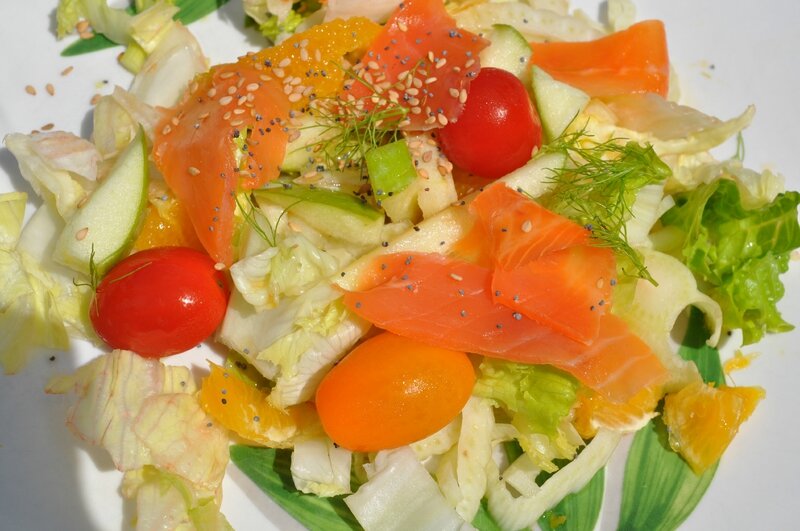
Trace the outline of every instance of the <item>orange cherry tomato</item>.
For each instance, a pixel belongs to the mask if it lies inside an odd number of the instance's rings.
[[[335,443],[349,450],[367,452],[394,448],[414,442],[434,433],[449,423],[461,410],[470,396],[475,380],[474,370],[466,353],[431,346],[388,333],[383,333],[369,339],[357,347],[325,376],[317,391],[316,405],[324,430]]]

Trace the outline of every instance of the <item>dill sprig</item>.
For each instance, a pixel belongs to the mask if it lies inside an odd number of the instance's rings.
[[[311,127],[322,128],[319,141],[312,145],[312,150],[320,154],[325,165],[329,167],[341,170],[347,167],[357,166],[363,168],[365,155],[371,149],[399,139],[401,134],[398,129],[408,118],[409,110],[398,102],[391,89],[382,88],[360,73],[360,67],[349,69],[340,66],[346,73],[349,78],[346,83],[360,83],[369,90],[369,94],[360,98],[340,96],[315,100],[310,104],[309,113],[315,117],[317,123]],[[402,82],[397,82],[395,89],[402,86]],[[412,68],[409,75],[414,75]]]
[[[595,142],[585,130],[563,134],[542,149],[548,153],[562,153],[566,158],[566,162],[562,168],[552,170],[551,180],[555,185],[554,189],[540,200],[546,207],[587,227],[600,246],[610,247],[617,253],[627,258],[634,270],[632,274],[656,284],[643,262],[638,252],[627,242],[626,223],[632,215],[631,208],[637,193],[643,186],[661,181],[671,174],[671,170],[658,156],[650,144],[643,145],[620,138],[613,138],[604,142]]]
[[[253,230],[261,238],[271,247],[275,247],[277,243],[278,230],[282,219],[294,205],[302,201],[302,199],[297,200],[282,210],[274,224],[270,220],[259,207],[251,193],[244,193],[235,196],[235,202],[245,221]],[[259,222],[260,218],[267,227],[266,231]],[[240,196],[244,198],[246,205],[240,200]]]
[[[95,259],[95,250],[93,242],[90,249],[90,254],[88,266],[89,272],[89,282],[78,281],[75,277],[72,280],[73,285],[77,287],[89,287],[94,292],[96,292],[99,281],[99,271]]]

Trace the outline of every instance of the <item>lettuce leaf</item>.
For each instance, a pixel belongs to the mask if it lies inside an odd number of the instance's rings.
[[[351,493],[350,478],[352,452],[346,449],[338,447],[330,439],[326,438],[314,438],[296,442],[291,457],[291,474],[295,487],[301,492],[313,494],[322,497],[328,497]]]
[[[75,211],[78,205],[90,192],[98,175],[97,166],[101,156],[92,143],[69,133],[61,132],[50,132],[27,135],[18,133],[9,134],[3,139],[6,146],[16,158],[22,175],[31,185],[35,192],[49,203],[55,205],[59,213],[64,219],[68,219]]]
[[[27,194],[19,192],[0,194],[0,329],[3,333],[0,337],[0,364],[8,374],[18,372],[26,363],[36,347],[67,349],[69,344],[66,330],[57,306],[52,284],[47,274],[38,269],[37,263],[18,249],[24,216]]]
[[[122,493],[125,498],[136,498],[136,529],[194,529],[208,531],[228,531],[233,529],[220,511],[220,505],[215,496],[206,496],[196,491],[192,485],[179,476],[159,469],[149,464],[140,469],[126,472],[123,478]]]
[[[761,207],[748,209],[743,206],[739,189],[735,181],[721,179],[711,183],[698,186],[694,191],[676,195],[676,206],[665,213],[661,221],[671,235],[683,260],[694,274],[709,286],[704,289],[721,305],[725,325],[732,328],[742,328],[744,344],[751,344],[760,340],[766,332],[783,332],[793,328],[782,319],[775,304],[785,293],[779,275],[787,270],[789,253],[800,245],[800,226],[797,220],[797,207],[800,202],[800,192],[781,193],[771,202]]]
[[[568,415],[576,400],[576,394],[579,384],[574,378],[552,367],[540,365],[528,365],[486,358],[481,363],[473,394],[493,400],[497,404],[512,414],[512,422],[516,427],[524,426],[526,430],[550,436],[555,436],[562,419]]]

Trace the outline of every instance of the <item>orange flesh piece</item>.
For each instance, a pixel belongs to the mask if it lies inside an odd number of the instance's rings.
[[[211,372],[203,381],[198,397],[201,406],[215,421],[248,441],[262,445],[274,447],[288,447],[292,439],[298,435],[312,431],[317,419],[313,405],[306,403],[289,407],[285,411],[272,406],[267,399],[267,394],[217,365],[211,363]]]
[[[343,300],[349,309],[383,329],[435,346],[531,364],[551,364],[572,374],[587,386],[597,391],[613,402],[624,402],[645,387],[661,382],[666,376],[666,370],[646,344],[630,332],[622,320],[608,313],[600,317],[597,337],[587,346],[494,301],[491,284],[492,272],[486,268],[432,254],[412,254],[389,254],[377,259],[366,273],[359,291],[346,293]]]
[[[293,92],[300,95],[292,98],[291,104],[294,109],[301,109],[307,106],[310,100],[333,97],[342,90],[345,78],[345,72],[342,67],[342,59],[351,54],[360,56],[375,39],[381,30],[381,26],[363,17],[354,17],[347,20],[338,19],[312,27],[305,31],[293,35],[279,45],[242,58],[241,62],[249,62],[264,73],[282,81],[298,79],[299,82],[292,84]]]
[[[661,21],[648,20],[637,23],[625,30],[589,42],[563,42],[531,43],[533,51],[531,63],[540,67],[556,79],[581,89],[593,97],[600,97],[631,93],[652,92],[666,97],[669,86],[669,60],[664,26]]]
[[[766,395],[761,387],[731,387],[723,386],[716,388],[698,381],[666,396],[664,405],[663,418],[668,430],[670,446],[683,456],[695,472],[699,474],[718,461],[737,433],[740,425],[748,419],[757,405]]]

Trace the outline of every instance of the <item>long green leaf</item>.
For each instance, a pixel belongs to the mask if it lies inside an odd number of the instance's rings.
[[[554,507],[543,514],[538,521],[540,528],[544,531],[558,530],[563,531],[592,531],[595,527],[599,517],[604,495],[605,469],[600,469],[583,489],[566,497]]]
[[[350,531],[362,529],[351,513],[341,497],[323,498],[302,493],[296,490],[291,478],[290,465],[291,452],[287,450],[277,450],[269,448],[257,448],[240,445],[235,445],[230,448],[231,461],[243,472],[262,490],[288,513],[311,531]]]
[[[501,531],[501,529],[489,512],[486,499],[484,498],[471,524],[474,527],[479,531]]]
[[[230,0],[175,0],[174,4],[181,9],[175,16],[175,20],[187,25],[215,11],[227,3]],[[61,56],[72,56],[81,55],[120,45],[110,40],[102,34],[96,34],[88,39],[81,39],[72,43],[63,50]],[[132,6],[128,10],[131,14],[135,13]]]
[[[696,475],[681,457],[669,447],[666,429],[660,418],[656,418],[636,434],[626,462],[620,520],[618,529],[627,531],[642,530],[652,531],[676,529],[693,511],[705,493],[716,472],[717,463],[700,475]],[[705,381],[720,385],[724,383],[724,376],[718,352],[705,344],[706,332],[701,311],[693,308],[690,315],[688,329],[680,351],[681,356],[696,363]]]

